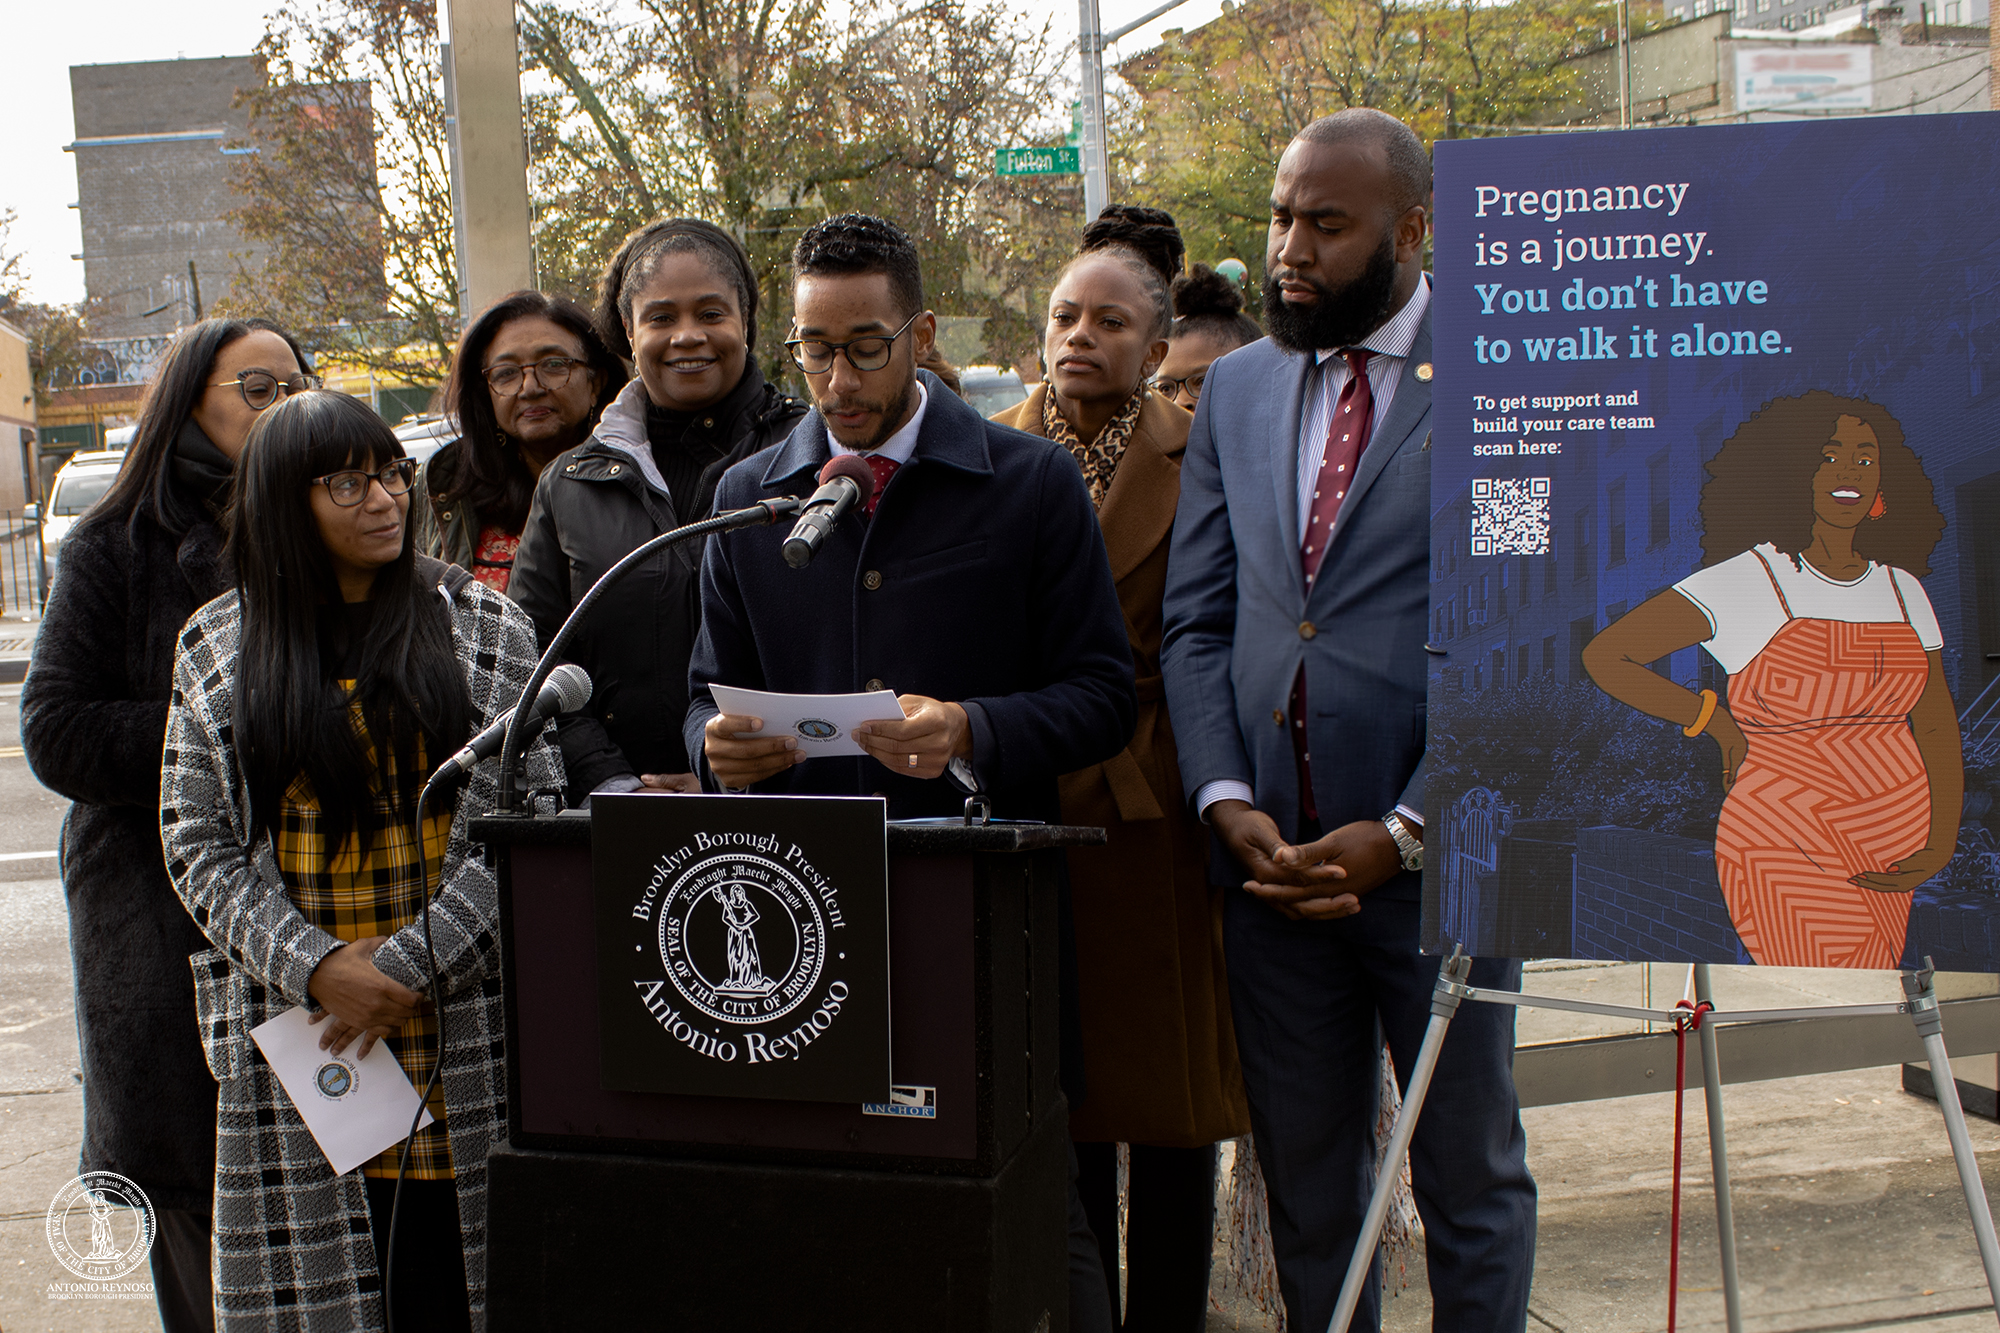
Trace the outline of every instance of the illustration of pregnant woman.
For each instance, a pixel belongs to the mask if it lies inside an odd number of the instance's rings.
[[[1895,419],[1873,402],[1815,391],[1769,402],[1740,427],[1711,461],[1702,495],[1703,567],[1598,633],[1582,659],[1593,680],[1611,697],[1719,744],[1726,793],[1716,827],[1716,863],[1723,895],[1743,946],[1760,965],[1892,969],[1904,954],[1913,891],[1943,868],[1955,850],[1963,795],[1963,762],[1956,713],[1942,672],[1939,622],[1920,583],[1944,526],[1929,480]],[[1647,668],[1670,653],[1698,644],[1728,672],[1726,704],[1712,690],[1690,691]]]

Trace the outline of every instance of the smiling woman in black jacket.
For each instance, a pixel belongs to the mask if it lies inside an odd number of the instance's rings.
[[[548,466],[539,479],[507,592],[532,616],[545,644],[606,569],[651,537],[707,516],[722,471],[786,435],[807,409],[765,381],[754,360],[758,292],[748,259],[735,239],[707,221],[665,218],[630,235],[603,275],[598,330],[614,352],[635,364],[637,377],[604,412],[593,438]],[[563,719],[559,733],[572,804],[581,804],[596,788],[698,790],[680,730],[687,710],[687,668],[699,622],[697,578],[703,546],[697,541],[661,553],[605,596],[572,640],[567,656],[591,673],[594,691],[587,709]]]
[[[251,428],[265,408],[314,382],[293,336],[265,320],[209,320],[181,331],[160,365],[117,482],[67,539],[22,695],[22,743],[38,780],[73,801],[62,832],[61,861],[75,979],[85,1116],[80,1170],[123,1174],[146,1192],[158,1215],[151,1269],[163,1325],[170,1332],[214,1327],[209,1274],[209,1239],[215,1164],[216,1088],[200,1046],[189,956],[207,945],[174,892],[163,859],[158,825],[162,752],[177,637],[192,611],[231,586],[218,520]]]

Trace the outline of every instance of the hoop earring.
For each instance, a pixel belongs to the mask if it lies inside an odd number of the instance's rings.
[[[1866,517],[1872,520],[1881,518],[1886,514],[1887,508],[1884,496],[1879,491]]]

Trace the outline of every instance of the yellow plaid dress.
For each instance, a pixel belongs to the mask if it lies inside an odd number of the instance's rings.
[[[376,829],[364,859],[352,833],[334,856],[328,857],[317,800],[302,775],[285,793],[272,834],[276,858],[293,902],[309,922],[345,941],[391,935],[417,920],[422,902],[415,846],[407,823],[393,819],[388,796],[396,778],[393,755],[386,758],[369,742],[369,754],[385,772],[375,788],[370,818]],[[399,1035],[387,1039],[388,1048],[420,1092],[432,1075],[438,1038],[436,1014],[427,1012],[404,1024]],[[444,1180],[453,1178],[441,1084],[428,1104],[435,1121],[414,1137],[407,1175],[409,1179]],[[426,812],[423,850],[433,882],[443,863],[452,822],[449,805]],[[395,1177],[401,1152],[400,1143],[363,1166],[367,1176]],[[358,704],[354,710],[355,725],[366,741],[365,726]],[[418,766],[426,765],[420,742]]]

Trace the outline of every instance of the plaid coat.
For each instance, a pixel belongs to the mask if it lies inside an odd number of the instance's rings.
[[[343,942],[308,923],[290,901],[267,835],[251,844],[247,827],[248,795],[232,750],[230,724],[241,620],[237,597],[228,593],[196,611],[179,638],[165,746],[160,819],[167,870],[193,918],[216,948],[192,956],[203,1045],[219,1091],[212,1273],[220,1329],[348,1330],[384,1328],[382,1290],[360,1171],[337,1177],[249,1035],[251,1028],[295,1005],[311,1005],[306,984],[318,962]],[[476,1327],[484,1324],[486,1161],[488,1147],[504,1133],[505,1105],[497,884],[467,832],[466,819],[495,805],[498,779],[487,764],[461,793],[430,917],[444,999],[443,1091],[456,1178],[468,1287]],[[514,703],[537,658],[533,624],[510,600],[427,558],[418,570],[450,603],[455,644],[477,716],[490,720]],[[428,985],[421,922],[399,931],[373,957],[378,968],[414,990]],[[527,758],[530,787],[560,789],[561,761],[546,740],[538,740]]]

